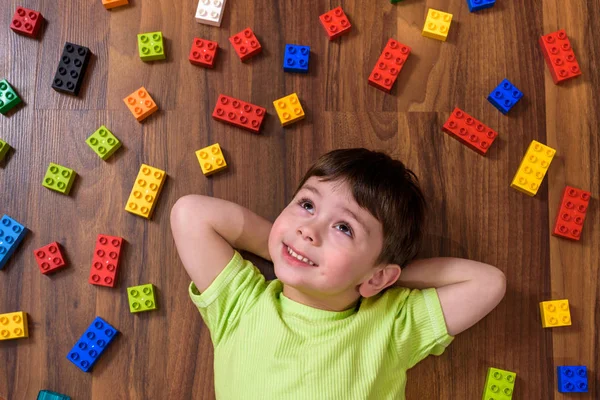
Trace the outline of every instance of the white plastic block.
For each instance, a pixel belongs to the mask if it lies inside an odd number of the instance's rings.
[[[199,0],[198,6],[195,18],[198,23],[214,26],[220,27],[225,6],[227,0]]]

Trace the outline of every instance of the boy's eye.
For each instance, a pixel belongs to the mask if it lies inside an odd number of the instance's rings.
[[[297,202],[301,207],[310,212],[312,211],[314,207],[311,201],[307,199],[304,198],[299,200]]]
[[[340,223],[342,224],[337,224],[336,227],[343,233],[350,237],[353,237],[353,233],[352,230],[349,225],[348,225],[344,223]]]

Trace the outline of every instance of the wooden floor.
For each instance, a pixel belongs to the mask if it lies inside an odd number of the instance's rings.
[[[409,372],[408,399],[480,399],[488,366],[517,372],[514,399],[541,400],[569,398],[556,390],[556,365],[587,365],[591,391],[580,399],[600,399],[599,295],[600,223],[600,144],[599,139],[600,81],[599,2],[595,0],[499,0],[492,10],[470,14],[464,0],[405,0],[394,6],[386,0],[301,1],[229,0],[221,28],[198,25],[194,19],[197,0],[130,0],[131,5],[108,12],[98,0],[5,0],[0,3],[0,78],[8,78],[26,104],[8,117],[0,116],[0,136],[14,148],[0,167],[0,214],[6,213],[32,230],[0,275],[0,313],[21,310],[29,313],[29,339],[0,342],[0,396],[9,400],[33,399],[41,388],[68,394],[74,399],[214,399],[212,363],[213,355],[209,334],[187,294],[189,280],[177,256],[169,226],[169,209],[181,195],[199,193],[233,200],[273,220],[290,199],[297,182],[314,159],[329,149],[362,146],[391,153],[417,172],[430,203],[431,214],[423,256],[461,256],[496,265],[507,274],[509,286],[505,300],[482,323],[458,337],[442,357],[431,357]],[[82,373],[64,357],[97,314],[122,332],[90,374]],[[573,242],[550,236],[561,194],[566,184],[592,191],[593,196],[581,241]],[[566,28],[584,75],[560,86],[553,84],[538,44],[540,35]],[[530,198],[508,187],[529,143],[534,139],[558,150],[537,197]],[[153,218],[148,222],[123,210],[141,162],[163,169],[169,174]],[[51,83],[65,40],[86,46],[94,53],[79,98],[53,92]],[[485,158],[441,132],[441,126],[456,105],[500,132]],[[116,289],[87,284],[96,234],[120,235],[126,240]],[[210,116],[220,92],[266,107],[269,114],[259,136],[215,121]],[[390,96],[366,84],[368,76],[390,36],[412,47],[413,52]],[[19,36],[7,28],[17,4],[40,10],[47,21],[38,41]],[[69,268],[51,277],[41,276],[31,251],[54,240],[60,242],[68,257]],[[552,330],[540,327],[539,301],[569,298],[574,325]],[[502,115],[485,100],[489,92],[504,78],[509,78],[526,96],[507,117]],[[133,315],[129,312],[126,287],[151,282],[159,289],[159,311]],[[46,189],[40,185],[49,161],[68,166],[78,173],[70,197]],[[103,123],[125,144],[108,162],[101,161],[83,141]],[[193,151],[218,141],[225,152],[229,170],[209,178],[203,177]],[[455,14],[447,43],[420,36],[428,6]],[[317,16],[341,4],[354,25],[349,35],[329,43]],[[160,111],[140,125],[121,100],[143,84],[159,105]],[[138,57],[136,34],[162,30],[168,59],[162,62],[144,63]],[[296,91],[307,114],[306,120],[282,129],[271,102]],[[215,40],[221,45],[214,71],[192,66],[187,60],[193,37]],[[282,73],[283,48],[286,43],[311,45],[310,74]],[[261,55],[241,64],[227,37],[252,26],[264,48]],[[267,263],[260,266],[272,276]]]

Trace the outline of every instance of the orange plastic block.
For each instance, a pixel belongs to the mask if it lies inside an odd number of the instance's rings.
[[[305,118],[305,114],[301,104],[296,93],[291,94],[279,99],[273,102],[275,108],[279,118],[282,126],[286,126],[293,123]]]
[[[102,1],[103,6],[107,9],[110,9],[121,6],[128,5],[128,0],[102,0]]]
[[[142,87],[124,99],[124,101],[127,106],[138,122],[140,122],[158,110],[158,107],[144,87]]]
[[[557,150],[533,140],[528,148],[524,157],[514,177],[510,187],[520,191],[530,196],[535,196],[544,178],[552,160]]]
[[[208,176],[227,168],[227,165],[223,154],[220,147],[219,143],[217,143],[199,150],[195,153],[199,162],[201,168],[204,175]]]
[[[571,326],[571,318],[568,299],[563,300],[545,301],[540,303],[540,309],[542,325],[545,328],[565,326]]]
[[[0,314],[0,340],[6,340],[23,338],[27,338],[28,334],[27,313],[21,311],[17,312],[2,314]]]
[[[553,235],[575,240],[579,240],[581,235],[591,195],[590,192],[585,191],[568,186],[566,186],[561,199],[560,208],[557,214],[553,231]]]
[[[451,14],[440,11],[433,9],[429,9],[426,19],[424,27],[422,31],[422,36],[443,41],[446,41],[450,27],[453,15]]]
[[[165,171],[152,167],[148,165],[142,164],[141,167],[126,205],[125,210],[129,212],[145,218],[150,218],[159,196],[166,177]]]

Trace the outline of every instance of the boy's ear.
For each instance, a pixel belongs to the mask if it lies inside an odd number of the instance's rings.
[[[361,284],[360,284],[358,289],[361,296],[367,298],[376,295],[386,288],[394,284],[399,279],[401,272],[400,266],[396,264],[388,264],[382,267],[378,267],[372,276],[367,280]]]

